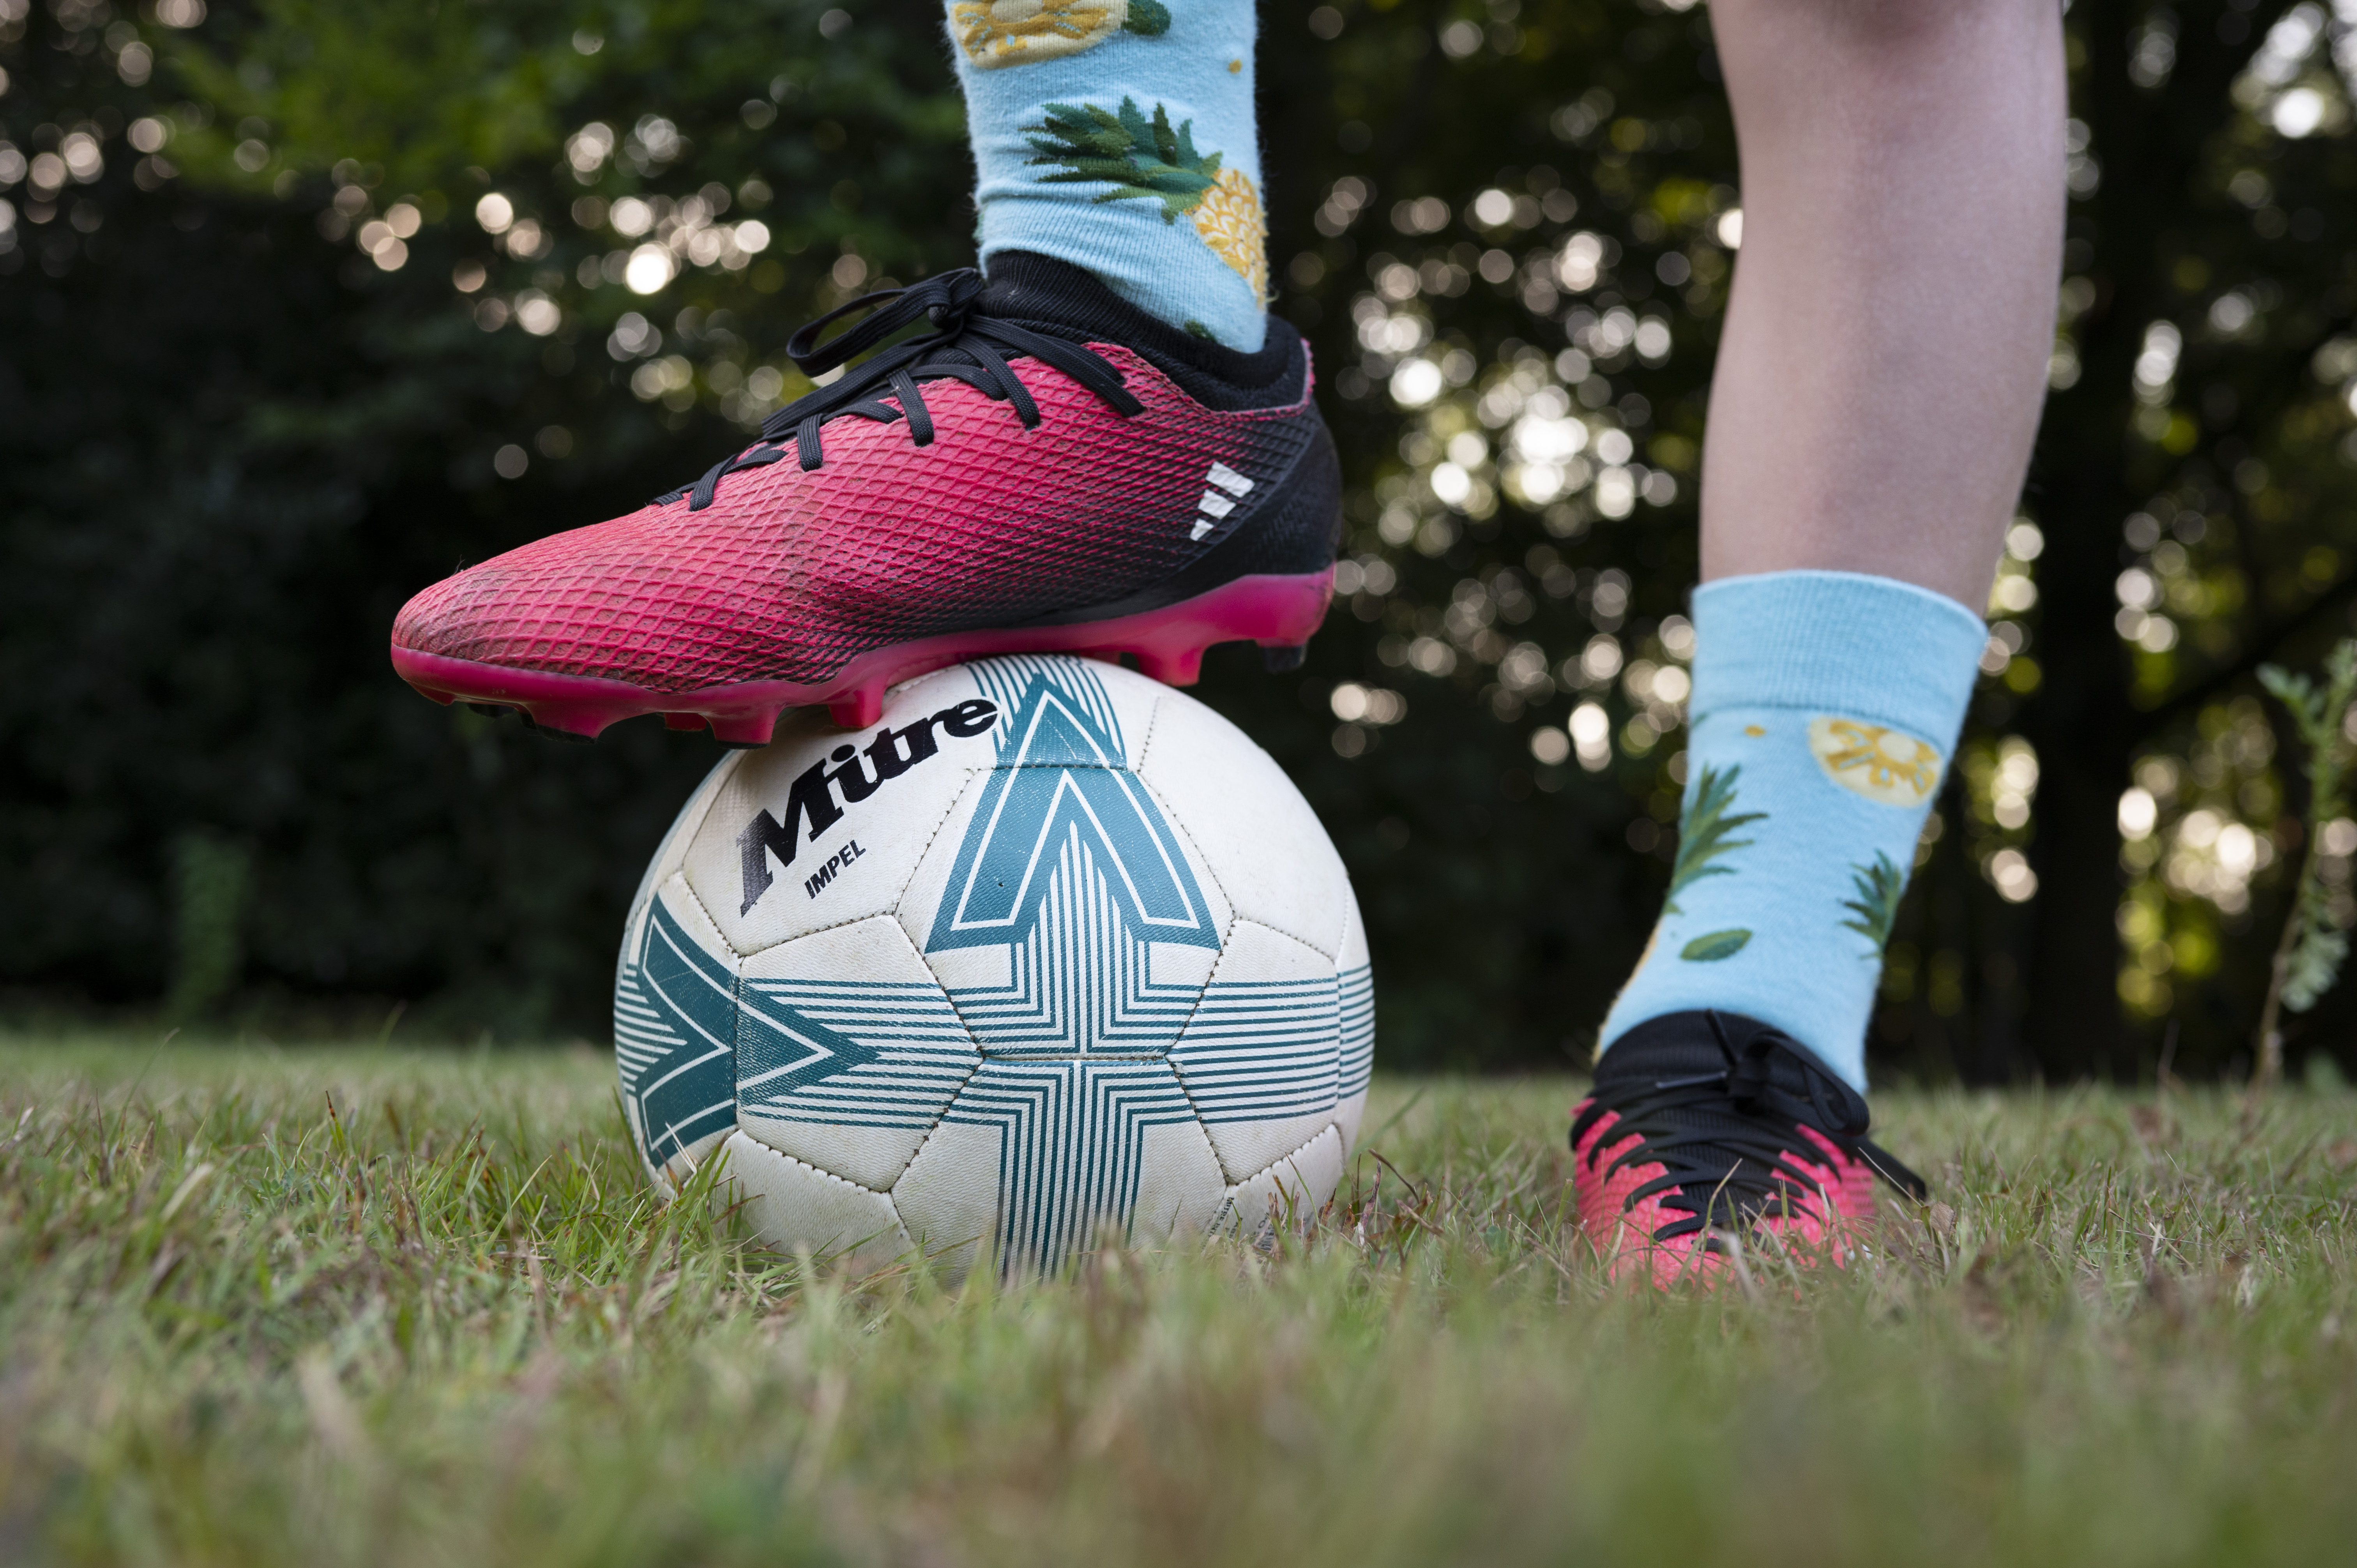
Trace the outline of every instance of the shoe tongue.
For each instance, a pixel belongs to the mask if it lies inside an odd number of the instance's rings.
[[[1708,1015],[1699,1010],[1663,1015],[1643,1023],[1620,1037],[1599,1058],[1594,1077],[1598,1083],[1682,1079],[1725,1072],[1729,1061],[1710,1025]],[[1730,1030],[1730,1039],[1741,1037]]]
[[[1868,1121],[1864,1099],[1798,1044],[1762,1022],[1741,1015],[1695,1010],[1665,1015],[1647,1021],[1621,1036],[1601,1057],[1595,1074],[1598,1083],[1693,1078],[1729,1071],[1729,1047],[1739,1064],[1747,1044],[1763,1034],[1773,1037],[1765,1058],[1770,1085],[1804,1106],[1812,1102],[1812,1079],[1835,1112],[1838,1125],[1853,1125],[1862,1133]]]

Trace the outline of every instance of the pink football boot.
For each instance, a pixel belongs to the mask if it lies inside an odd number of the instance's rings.
[[[1875,1176],[1920,1201],[1928,1194],[1922,1179],[1865,1137],[1870,1117],[1865,1100],[1803,1046],[1762,1023],[1733,1014],[1692,1010],[1654,1018],[1622,1036],[1599,1059],[1592,1093],[1576,1109],[1570,1134],[1580,1224],[1615,1279],[1636,1276],[1664,1286],[1681,1279],[1715,1283],[1738,1248],[1839,1264],[1873,1212]]]
[[[586,737],[633,714],[661,713],[672,728],[709,728],[731,746],[763,745],[781,708],[824,703],[848,726],[873,724],[888,685],[970,657],[1014,650],[1135,655],[1145,672],[1179,685],[1194,681],[1206,645],[1242,639],[1262,644],[1272,669],[1292,668],[1325,614],[1340,525],[1340,465],[1313,403],[1308,351],[1296,332],[1272,318],[1263,349],[1246,355],[1173,328],[1121,299],[1087,273],[1043,256],[996,256],[989,278],[963,270],[856,301],[797,333],[788,350],[808,373],[822,374],[911,326],[931,326],[770,416],[757,444],[625,517],[541,539],[418,593],[397,618],[391,650],[396,671],[428,697],[516,707],[541,728]],[[874,314],[822,346],[819,330],[859,309]]]

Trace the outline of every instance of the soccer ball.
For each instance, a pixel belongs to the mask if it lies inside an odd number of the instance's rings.
[[[615,1036],[624,1102],[641,1156],[664,1196],[716,1155],[763,1240],[873,1266],[920,1252],[942,1273],[1052,1271],[1110,1230],[1135,1243],[1265,1228],[1318,1212],[1337,1187],[1363,1109],[1372,1048],[1372,987],[1363,927],[1340,860],[1307,803],[1265,752],[1195,699],[1106,661],[1035,656],[996,659],[935,671],[888,693],[880,723],[856,735],[834,730],[815,710],[791,716],[770,746],[726,757],[683,810],[640,885],[617,971]]]

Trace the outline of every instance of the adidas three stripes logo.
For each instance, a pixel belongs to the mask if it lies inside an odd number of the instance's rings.
[[[1189,540],[1200,541],[1235,509],[1236,501],[1254,489],[1254,482],[1222,463],[1215,461],[1210,466],[1204,480],[1207,488],[1197,504],[1202,515],[1195,518]]]

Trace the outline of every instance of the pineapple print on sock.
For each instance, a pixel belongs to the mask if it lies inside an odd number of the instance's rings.
[[[1871,865],[1852,864],[1850,867],[1855,897],[1841,901],[1841,907],[1852,914],[1839,924],[1866,937],[1870,947],[1861,957],[1870,961],[1881,960],[1894,927],[1907,879],[1906,875],[1886,852],[1878,851]]]
[[[1857,719],[1821,714],[1811,721],[1807,732],[1811,752],[1829,779],[1870,800],[1908,811],[1926,810],[1945,769],[1940,748],[1902,731]],[[1866,937],[1869,945],[1864,958],[1879,961],[1888,944],[1908,878],[1906,871],[1887,853],[1878,849],[1870,864],[1852,862],[1849,866],[1854,896],[1840,902],[1851,916],[1839,924]]]
[[[1259,196],[1251,179],[1238,169],[1222,169],[1215,188],[1207,192],[1192,216],[1193,226],[1205,243],[1247,284],[1256,303],[1264,306],[1267,304],[1266,220]]]
[[[1023,127],[1039,155],[1030,162],[1057,171],[1039,177],[1042,183],[1105,183],[1114,188],[1091,198],[1099,204],[1140,199],[1158,202],[1166,225],[1187,217],[1193,233],[1249,285],[1257,306],[1266,298],[1265,217],[1252,180],[1238,170],[1223,168],[1221,152],[1200,153],[1193,143],[1191,120],[1173,126],[1165,106],[1157,102],[1150,120],[1132,98],[1125,96],[1117,112],[1093,104],[1049,103],[1042,123]]]
[[[1049,256],[1087,270],[1121,296],[1169,324],[1246,354],[1268,342],[1268,274],[1253,66],[1260,20],[1251,0],[945,0],[945,18],[975,165],[976,246],[986,274],[995,256],[1017,252]]]
[[[1157,0],[956,0],[952,8],[952,28],[961,51],[976,69],[989,70],[1063,58],[1091,49],[1124,31],[1153,38],[1168,32],[1172,22],[1168,10]]]
[[[1720,771],[1706,765],[1701,770],[1694,798],[1682,814],[1678,849],[1663,916],[1682,914],[1677,900],[1680,892],[1704,877],[1734,875],[1735,867],[1718,863],[1734,851],[1750,846],[1752,840],[1727,837],[1738,829],[1766,819],[1766,813],[1734,811],[1740,764]],[[1687,941],[1680,950],[1680,958],[1691,961],[1717,961],[1732,957],[1749,944],[1753,932],[1743,926],[1704,933]]]

